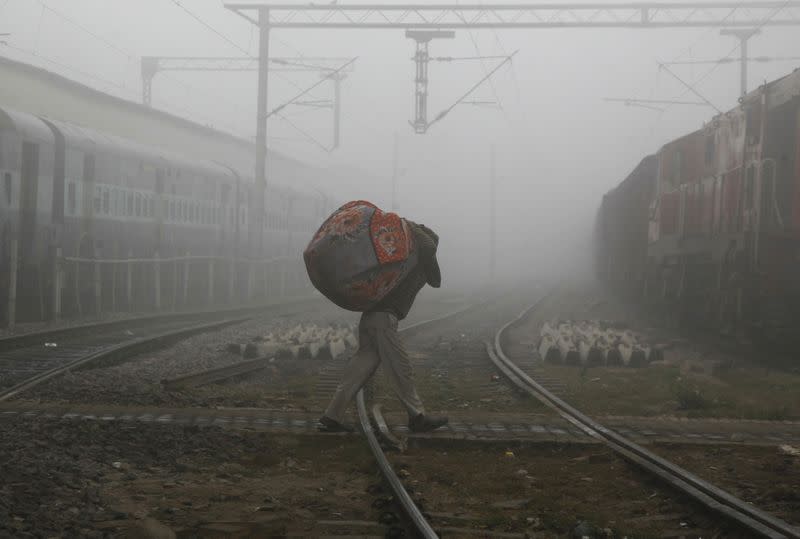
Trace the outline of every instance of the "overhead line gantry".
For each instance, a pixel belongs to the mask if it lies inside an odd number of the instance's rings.
[[[224,6],[259,28],[259,70],[256,160],[256,185],[262,190],[265,186],[269,49],[270,29],[385,29],[450,31],[460,29],[488,29],[621,28],[640,29],[717,27],[722,28],[784,27],[800,25],[800,16],[795,12],[800,6],[800,0],[772,1],[728,1],[717,2],[668,2],[540,4],[351,4],[293,4],[254,2],[231,2]],[[263,208],[257,214],[259,219],[263,219]],[[256,198],[263,204],[263,196]]]

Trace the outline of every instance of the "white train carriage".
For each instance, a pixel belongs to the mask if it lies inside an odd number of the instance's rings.
[[[42,316],[46,307],[41,300],[44,284],[42,263],[48,256],[57,216],[52,212],[53,196],[54,137],[47,125],[35,117],[14,111],[0,109],[0,174],[3,183],[0,204],[0,278],[4,284],[0,290],[0,302],[14,308],[24,317]]]
[[[250,301],[253,294],[295,293],[306,287],[300,254],[312,232],[328,211],[326,198],[320,193],[284,187],[271,180],[265,195],[263,249],[258,249],[248,209],[254,193],[253,179],[232,165],[189,158],[69,123],[45,119],[6,109],[0,109],[0,298],[8,313],[14,307],[20,319],[43,319],[54,312],[57,258],[63,271],[60,312],[81,313],[122,308],[133,310],[152,308],[154,272],[158,271],[159,288],[172,291],[172,306],[188,307],[197,302],[186,301],[187,294],[212,301],[211,290],[228,288],[227,301]],[[205,261],[205,270],[189,273],[184,261],[185,257],[218,257],[225,264],[215,272]],[[171,265],[138,263],[134,271],[125,267],[126,279],[118,278],[119,264],[97,264],[98,260],[132,260],[174,260]],[[17,269],[17,305],[8,300],[14,259]],[[278,264],[257,267],[257,260],[282,257]],[[183,303],[176,300],[178,289],[183,289]]]

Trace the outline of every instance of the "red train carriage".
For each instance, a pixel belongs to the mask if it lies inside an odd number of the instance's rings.
[[[657,163],[651,179],[655,188],[649,201],[646,251],[636,244],[621,255],[608,251],[611,247],[601,244],[597,258],[644,259],[641,295],[677,308],[683,316],[712,323],[721,327],[731,327],[745,321],[749,326],[790,326],[800,308],[800,69],[783,78],[767,84],[745,96],[738,107],[716,117],[702,129],[666,144],[656,155]],[[631,198],[621,203],[625,208],[609,215],[606,200],[624,188],[626,181],[604,199],[598,223],[615,219],[623,238],[626,231],[624,219],[634,222],[642,210],[640,202]]]
[[[616,188],[604,196],[597,218],[595,238],[595,257],[597,274],[618,292],[635,296],[643,290],[644,279],[647,257],[648,237],[649,205],[654,195],[657,159],[652,155],[643,159],[633,172]]]

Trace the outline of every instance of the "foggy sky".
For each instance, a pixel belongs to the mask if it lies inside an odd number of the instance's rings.
[[[389,208],[393,132],[400,135],[400,214],[438,229],[442,238],[441,255],[445,283],[486,278],[490,147],[497,151],[499,270],[505,277],[535,277],[538,273],[583,269],[588,263],[588,236],[601,195],[622,180],[642,158],[670,139],[698,128],[713,116],[712,108],[673,106],[663,113],[604,102],[604,96],[695,100],[683,86],[657,67],[657,60],[713,59],[727,55],[736,43],[710,29],[602,30],[569,29],[456,32],[455,40],[435,40],[430,47],[434,56],[500,55],[519,49],[512,68],[501,68],[492,81],[504,110],[461,105],[425,136],[414,135],[407,121],[413,117],[413,43],[399,30],[273,30],[270,50],[273,56],[359,56],[343,88],[342,148],[330,154],[318,150],[283,121],[270,121],[270,147],[318,165],[355,167],[366,172],[342,184],[319,179],[318,186],[342,199],[365,198]],[[170,0],[49,0],[45,2],[101,38],[94,37],[42,7],[38,0],[0,0],[0,33],[11,32],[10,47],[0,47],[0,54],[37,65],[134,102],[140,99],[139,57],[143,55],[186,56],[239,56],[243,53],[190,17]],[[255,73],[161,73],[154,80],[154,107],[245,137],[255,134]],[[454,101],[498,61],[430,65],[430,118]],[[182,4],[253,55],[257,53],[257,30],[225,9],[221,0],[183,0]],[[724,111],[735,106],[739,91],[738,64],[719,65],[697,89]],[[751,55],[800,55],[800,32],[795,28],[767,28],[750,42]],[[289,113],[293,122],[328,146],[331,141],[331,111],[294,108]],[[270,80],[270,109],[319,79],[312,73],[273,74]],[[788,74],[800,61],[750,64],[749,87]],[[675,71],[689,83],[706,74],[712,66],[674,66]],[[474,99],[493,100],[496,94],[487,83],[473,95]],[[327,83],[313,96],[322,99],[333,95]]]

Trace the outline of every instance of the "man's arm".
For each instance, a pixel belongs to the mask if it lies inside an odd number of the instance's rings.
[[[439,237],[433,231],[424,225],[409,222],[414,232],[417,243],[420,262],[425,272],[427,284],[438,289],[441,285],[441,274],[436,255]]]

